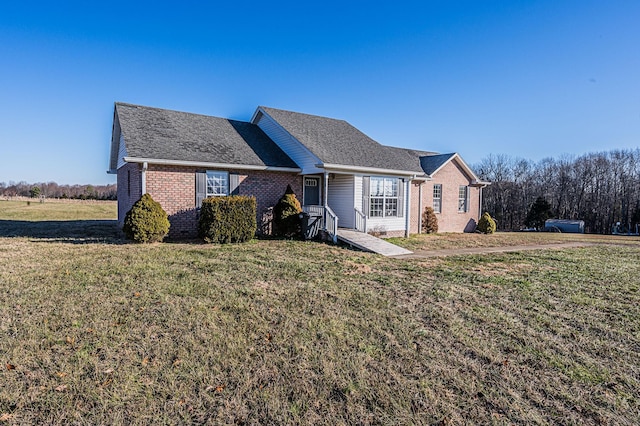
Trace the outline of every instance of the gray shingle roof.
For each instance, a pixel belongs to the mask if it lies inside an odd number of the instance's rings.
[[[115,112],[119,121],[129,157],[228,164],[294,168],[298,167],[259,127],[251,123],[195,114],[121,103],[116,103]]]
[[[422,169],[429,175],[431,175],[443,165],[451,159],[456,153],[450,153],[448,154],[443,154],[427,156],[420,157],[420,161]]]
[[[424,168],[424,162],[429,160],[423,160],[430,157],[439,157],[443,156],[433,152],[387,146],[387,148],[393,150],[400,159],[401,157],[407,165],[406,170],[416,171],[430,175],[435,169],[429,171]],[[451,156],[455,154],[445,154],[445,156]]]
[[[372,139],[347,122],[342,120],[282,110],[266,107],[260,107],[264,111],[282,126],[286,131],[303,144],[317,157],[325,164],[335,164],[349,166],[408,171],[423,173],[416,151],[385,146]]]

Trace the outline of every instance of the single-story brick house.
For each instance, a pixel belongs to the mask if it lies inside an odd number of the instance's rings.
[[[375,141],[345,121],[265,107],[258,107],[249,123],[240,121],[116,102],[114,112],[109,173],[117,174],[118,198],[118,219],[121,224],[126,213],[143,193],[149,193],[168,213],[171,224],[170,237],[194,236],[197,228],[197,210],[204,197],[234,194],[256,196],[259,228],[268,232],[268,214],[290,184],[306,211],[323,215],[325,228],[330,233],[340,227],[390,236],[401,236],[420,232],[421,214],[428,205],[436,210],[440,232],[473,232],[480,214],[482,190],[488,183],[480,181],[457,153],[444,154],[385,146]]]

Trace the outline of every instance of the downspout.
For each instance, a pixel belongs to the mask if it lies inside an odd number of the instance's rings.
[[[405,191],[407,195],[406,209],[405,230],[405,238],[408,238],[410,233],[410,228],[409,230],[410,224],[411,202],[411,184],[412,180],[411,179],[407,179],[407,184],[406,182],[407,187]],[[405,184],[404,181],[403,184]]]
[[[479,206],[478,217],[478,221],[482,216],[482,211],[483,197],[482,195],[484,186],[480,186],[479,189]]]
[[[423,210],[423,201],[422,186],[424,183],[424,181],[420,181],[419,185],[418,183],[419,198],[418,203],[419,201],[418,208],[418,234],[421,234],[422,226],[422,214],[421,214]]]
[[[146,194],[147,193],[146,188],[146,172],[148,168],[148,164],[147,162],[143,162],[142,166],[141,177],[141,191],[142,195]]]

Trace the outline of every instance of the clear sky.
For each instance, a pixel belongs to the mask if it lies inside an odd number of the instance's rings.
[[[259,105],[343,119],[383,144],[443,152],[458,152],[472,165],[492,152],[538,160],[546,156],[640,147],[640,0],[444,1],[245,1],[241,2],[193,1],[23,1],[0,2],[0,182],[13,181],[104,184],[115,182],[115,177],[107,174],[114,101],[119,101],[243,120],[248,120]]]

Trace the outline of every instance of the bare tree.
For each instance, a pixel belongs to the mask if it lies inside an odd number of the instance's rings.
[[[570,219],[583,219],[587,232],[608,233],[616,222],[620,222],[624,225],[633,227],[640,217],[640,149],[636,149],[584,154],[578,157],[564,156],[557,158],[546,158],[536,163],[520,158],[513,158],[502,155],[490,155],[476,165],[475,169],[480,177],[493,182],[484,192],[484,209],[497,219],[499,230],[518,230],[524,225],[527,213],[537,197],[544,197],[551,204],[554,217]]]

